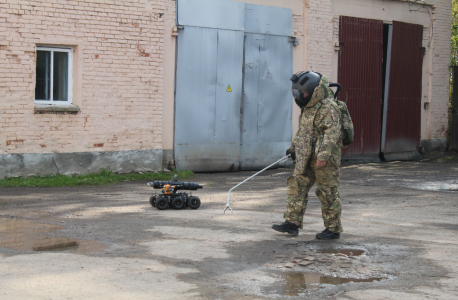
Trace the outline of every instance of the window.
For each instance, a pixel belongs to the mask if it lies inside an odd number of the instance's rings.
[[[36,81],[35,96],[35,104],[44,104],[61,105],[72,104],[72,48],[63,48],[37,47]]]

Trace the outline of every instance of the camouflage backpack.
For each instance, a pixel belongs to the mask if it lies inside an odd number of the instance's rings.
[[[348,108],[345,102],[336,99],[341,89],[341,85],[337,83],[329,83],[328,86],[331,87],[337,87],[337,91],[335,93],[331,90],[334,97],[334,101],[336,105],[339,109],[341,117],[341,126],[342,140],[343,146],[348,146],[353,142],[354,136],[354,129],[353,125]],[[348,93],[347,98],[348,100]]]
[[[346,146],[350,145],[353,141],[354,137],[354,129],[353,125],[347,106],[344,101],[336,100],[335,101],[340,110],[341,118],[341,122],[342,142],[344,146]]]

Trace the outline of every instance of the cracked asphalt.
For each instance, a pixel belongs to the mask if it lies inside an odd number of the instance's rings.
[[[229,189],[256,172],[199,173],[189,180],[203,185],[204,189],[192,192],[202,200],[200,209],[158,210],[150,205],[148,199],[155,192],[144,181],[97,187],[57,188],[0,188],[0,299],[302,299],[458,299],[458,161],[453,159],[438,160],[426,159],[422,161],[354,164],[343,163],[340,192],[343,206],[342,221],[344,231],[338,241],[316,241],[315,234],[323,230],[319,201],[312,190],[304,221],[304,229],[295,237],[273,231],[270,225],[281,222],[285,206],[286,180],[293,170],[285,168],[267,170],[231,192],[231,212],[223,213]]]

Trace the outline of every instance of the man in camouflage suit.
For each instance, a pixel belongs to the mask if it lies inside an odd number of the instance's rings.
[[[315,192],[321,203],[322,215],[326,229],[315,236],[319,239],[338,239],[343,230],[340,219],[341,213],[341,203],[338,190],[339,184],[342,141],[341,133],[340,112],[339,108],[334,100],[334,93],[329,89],[327,77],[315,72],[304,72],[294,75],[291,79],[293,83],[293,93],[296,102],[301,108],[301,114],[299,120],[299,129],[290,148],[286,151],[297,161],[293,175],[287,178],[287,190],[286,211],[284,215],[285,223],[271,226],[278,231],[297,235],[299,228],[303,229],[303,216],[305,212],[308,200],[308,193],[316,181],[317,187]]]

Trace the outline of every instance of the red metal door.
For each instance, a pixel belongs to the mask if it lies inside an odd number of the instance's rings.
[[[390,69],[386,129],[385,145],[382,145],[382,152],[387,153],[396,153],[416,151],[416,147],[420,145],[421,107],[422,71],[423,51],[422,44],[423,26],[419,25],[393,21],[393,26]]]
[[[348,93],[348,100],[347,105],[354,124],[355,135],[353,143],[348,147],[343,149],[343,155],[375,155],[377,158],[380,150],[381,116],[382,92],[383,43],[383,22],[379,20],[375,20],[341,16],[339,38],[340,44],[338,78],[338,82],[342,85],[343,89],[339,96],[340,100],[345,101],[346,97],[345,89]]]

